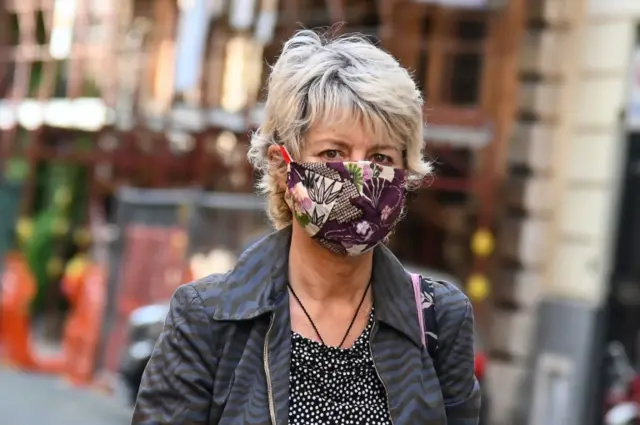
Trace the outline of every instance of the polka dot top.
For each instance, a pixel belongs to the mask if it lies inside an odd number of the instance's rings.
[[[391,425],[385,390],[375,370],[369,344],[369,338],[373,324],[374,316],[372,311],[366,328],[351,348],[345,349],[330,347],[292,332],[292,349],[290,371],[289,425]]]

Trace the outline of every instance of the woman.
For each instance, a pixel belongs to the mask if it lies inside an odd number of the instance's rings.
[[[165,327],[143,379],[133,419],[134,425],[295,424],[381,424],[477,425],[479,410],[479,392],[473,369],[473,317],[469,302],[460,291],[448,283],[435,283],[434,289],[439,341],[433,360],[424,344],[411,278],[383,244],[403,215],[405,190],[419,185],[431,169],[422,156],[423,135],[422,98],[410,76],[390,55],[357,36],[326,40],[310,31],[300,31],[286,43],[270,75],[265,120],[251,141],[249,160],[263,174],[258,187],[267,195],[269,216],[278,230],[250,247],[228,274],[211,276],[182,287],[174,294]]]

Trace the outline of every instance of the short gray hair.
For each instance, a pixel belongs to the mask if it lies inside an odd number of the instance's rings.
[[[309,30],[301,30],[285,43],[281,55],[273,66],[269,77],[264,119],[260,127],[252,137],[248,157],[249,161],[259,173],[258,190],[267,195],[268,215],[277,229],[290,225],[292,218],[291,212],[284,199],[284,194],[275,177],[284,174],[284,162],[276,169],[270,166],[268,148],[273,144],[285,145],[294,158],[299,157],[305,133],[315,124],[342,115],[344,119],[361,121],[375,137],[399,143],[405,154],[405,167],[409,172],[409,188],[416,188],[431,171],[431,164],[423,159],[423,102],[421,94],[409,73],[388,53],[377,47],[360,35],[347,35],[331,39]]]

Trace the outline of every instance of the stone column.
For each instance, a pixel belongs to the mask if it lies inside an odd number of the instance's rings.
[[[496,424],[561,425],[588,424],[594,419],[590,408],[596,401],[588,384],[593,381],[593,358],[602,309],[609,281],[609,267],[623,143],[619,118],[624,104],[628,64],[634,38],[633,14],[622,10],[622,4],[639,9],[628,2],[605,0],[531,0],[531,21],[546,24],[531,28],[522,49],[520,106],[522,118],[512,139],[510,161],[512,170],[506,196],[510,211],[503,224],[502,255],[505,260],[502,283],[496,294],[497,303],[491,348],[496,355],[489,372]],[[513,416],[517,406],[527,414]]]

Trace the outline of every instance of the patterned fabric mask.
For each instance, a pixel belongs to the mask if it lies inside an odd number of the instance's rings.
[[[317,162],[301,163],[292,161],[285,147],[281,146],[282,155],[288,165],[287,182],[288,190],[284,196],[297,221],[304,229],[306,233],[332,252],[354,256],[367,252],[385,240],[391,233],[400,220],[405,201],[406,174],[404,170],[382,165],[367,161],[351,162]]]

